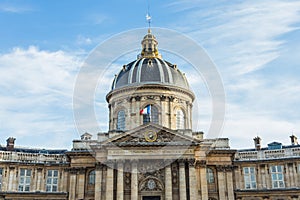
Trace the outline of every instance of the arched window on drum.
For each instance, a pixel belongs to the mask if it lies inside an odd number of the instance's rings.
[[[159,123],[158,110],[158,108],[156,106],[152,105],[148,104],[150,105],[145,106],[141,111],[140,109],[140,114],[143,115],[143,124],[145,124],[151,122],[157,124]]]
[[[207,168],[207,181],[209,184],[214,183],[214,173],[213,169],[209,168]]]
[[[88,177],[88,184],[93,185],[95,184],[95,170],[93,170],[89,172]]]
[[[126,126],[125,128],[125,112],[124,110],[120,110],[117,115],[117,130],[125,130]]]
[[[176,110],[176,129],[185,129],[185,122],[184,117],[185,119],[184,113],[181,109],[177,109],[179,110]]]

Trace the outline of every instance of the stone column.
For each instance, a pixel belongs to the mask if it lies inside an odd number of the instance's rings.
[[[62,192],[67,192],[68,190],[67,186],[68,188],[68,181],[69,173],[67,169],[62,169],[63,177],[64,177],[62,182],[61,189]]]
[[[294,163],[288,163],[289,172],[290,182],[290,187],[296,187],[296,182],[295,184],[294,177],[295,177],[293,173]]]
[[[102,198],[101,191],[102,193],[102,174],[103,166],[102,164],[98,164],[96,165],[95,178],[95,200],[101,200]]]
[[[233,172],[233,166],[228,166],[226,169],[226,178],[227,184],[226,184],[227,186],[228,200],[234,200],[234,195],[233,180],[233,175],[232,170]]]
[[[31,176],[30,187],[30,191],[35,192],[36,192],[37,177],[37,172],[36,168],[32,168],[30,169],[31,171]]]
[[[15,172],[15,167],[9,167],[9,176],[8,187],[8,191],[14,191],[17,189],[15,188],[14,187],[14,183],[15,175],[14,170]]]
[[[293,175],[295,183],[295,186],[299,185],[298,184],[298,176],[299,176],[297,172],[296,168],[296,164],[294,164],[295,166],[293,166]],[[299,170],[299,169],[298,168],[298,170]]]
[[[81,168],[77,171],[79,172],[77,176],[77,185],[78,199],[84,199],[85,197],[84,198],[85,184],[85,169]]]
[[[170,165],[169,165],[165,167],[165,200],[172,200],[172,178],[171,169]]]
[[[73,169],[73,170],[70,171],[70,178],[69,193],[69,200],[75,200],[76,194],[76,185],[77,171]]]
[[[194,166],[195,161],[194,160],[190,160],[189,163],[189,181],[190,195],[190,199],[192,200],[196,200],[200,198],[199,195],[198,191],[198,187],[196,178],[196,174],[195,165]]]
[[[124,184],[123,177],[123,163],[121,162],[119,162],[118,165],[117,183],[117,200],[123,200],[124,198],[124,187],[123,182]]]
[[[179,165],[179,192],[180,200],[184,200],[188,199],[186,197],[186,181],[185,168],[185,164],[184,162],[180,162]]]
[[[219,192],[219,198],[223,200],[224,200],[228,199],[226,197],[226,185],[225,181],[224,170],[222,166],[218,166],[217,169],[218,186]]]
[[[270,174],[266,173],[268,172],[268,167],[269,169],[268,165],[265,165],[265,174],[264,174],[266,182],[266,188],[268,189],[272,188],[272,182],[270,176],[271,178],[271,172]]]
[[[288,163],[284,164],[286,165],[282,165],[282,170],[283,172],[285,167],[286,171],[284,179],[285,178],[286,179],[285,183],[285,187],[289,188],[290,186],[291,188],[291,184],[290,169]]]
[[[107,166],[107,170],[106,185],[106,200],[112,200],[113,198],[113,172],[114,172],[113,168],[110,168],[113,166]]]
[[[43,169],[42,168],[38,168],[37,171],[37,175],[35,176],[37,176],[36,191],[41,191],[41,184],[43,183],[42,178],[42,171]]]
[[[266,175],[267,177],[266,171],[267,173],[266,168],[266,166],[265,165],[261,165],[260,169],[261,177],[262,189],[266,189],[268,186],[267,187],[267,182]]]
[[[260,165],[257,165],[256,176],[257,189],[262,189],[262,175],[260,167]]]
[[[138,200],[138,176],[137,163],[135,160],[132,164],[131,182],[131,200]]]
[[[206,165],[206,161],[200,161],[196,163],[197,170],[199,170],[200,178],[201,195],[201,199],[204,199],[202,200],[208,199],[208,191],[207,180]]]

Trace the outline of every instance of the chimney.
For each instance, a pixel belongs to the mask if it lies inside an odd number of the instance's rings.
[[[261,138],[258,136],[253,139],[254,140],[255,148],[256,150],[260,150],[261,148]]]
[[[16,139],[17,138],[10,137],[6,140],[7,142],[6,150],[7,149],[9,151],[13,151],[14,149],[14,143]]]
[[[291,135],[293,136],[290,136],[291,140],[291,145],[298,145],[297,137],[295,135]]]

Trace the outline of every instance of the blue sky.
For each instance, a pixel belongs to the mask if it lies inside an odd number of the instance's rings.
[[[216,65],[223,80],[226,96],[226,118],[221,136],[230,138],[232,148],[253,147],[253,137],[260,135],[264,146],[273,141],[279,141],[289,145],[289,135],[294,134],[300,136],[300,84],[300,54],[300,2],[296,0],[222,0],[216,1],[200,0],[168,1],[149,0],[153,26],[175,30],[188,36],[204,48]],[[72,101],[73,90],[76,77],[84,60],[95,47],[115,34],[133,29],[146,27],[147,1],[136,0],[124,1],[92,1],[80,0],[74,1],[66,0],[62,1],[48,0],[39,1],[21,0],[1,0],[0,5],[0,36],[1,40],[0,53],[0,143],[5,144],[6,137],[15,136],[17,145],[50,148],[71,148],[71,140],[79,137],[73,120]],[[211,115],[211,105],[208,91],[205,91],[205,86],[199,86],[198,78],[182,65],[178,67],[186,73],[192,87],[199,96],[197,101],[200,125],[197,129],[206,132],[210,123]],[[100,113],[99,123],[102,131],[107,130],[108,116],[104,97],[99,97],[96,110]],[[111,76],[106,79],[112,81],[114,73],[118,73],[119,63],[128,63],[136,57],[130,54],[121,58],[113,68]],[[137,49],[141,41],[136,41]],[[175,63],[182,63],[179,59]]]

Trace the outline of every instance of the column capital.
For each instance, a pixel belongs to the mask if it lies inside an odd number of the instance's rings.
[[[86,168],[80,167],[73,167],[75,168],[70,168],[65,171],[67,171],[71,174],[84,174],[86,170]]]
[[[114,168],[116,163],[116,160],[106,160],[108,161],[104,161],[106,162],[104,163],[107,167],[112,168]]]
[[[196,160],[195,163],[195,167],[198,168],[206,168],[207,164],[206,166],[206,160]]]
[[[96,163],[95,167],[97,171],[98,170],[102,170],[104,168],[104,164],[100,163]]]
[[[36,169],[38,170],[36,171],[40,172],[44,169],[40,167]]]
[[[219,171],[222,172],[220,171],[227,172],[232,172],[233,171],[235,167],[232,165],[217,165],[216,167],[217,171]]]
[[[195,159],[188,159],[188,163],[189,167],[195,167]]]

